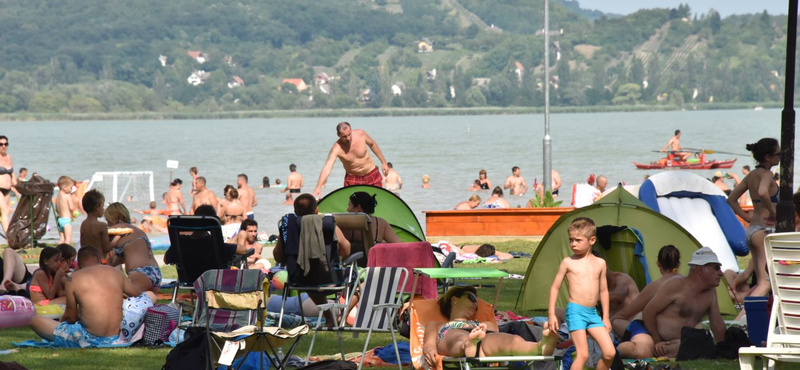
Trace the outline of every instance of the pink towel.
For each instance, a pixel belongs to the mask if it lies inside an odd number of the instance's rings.
[[[406,283],[405,292],[410,293],[413,285],[413,268],[429,268],[436,267],[436,264],[431,245],[427,242],[414,242],[412,243],[379,243],[372,247],[368,252],[368,267],[403,267],[409,270],[410,275]],[[424,276],[420,276],[415,294],[420,294],[426,299],[438,299],[438,293],[436,280]]]

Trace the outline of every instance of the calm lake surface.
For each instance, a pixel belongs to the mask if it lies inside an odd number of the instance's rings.
[[[542,181],[544,121],[542,114],[497,116],[458,116],[359,118],[141,121],[3,122],[0,134],[8,136],[15,170],[24,167],[54,182],[63,174],[78,180],[89,180],[96,171],[154,171],[157,202],[168,188],[170,170],[166,168],[166,160],[177,160],[181,164],[174,176],[184,180],[184,198],[191,207],[189,167],[196,166],[212,191],[220,197],[225,184],[236,184],[236,174],[246,173],[257,193],[259,204],[255,211],[260,230],[276,233],[279,216],[291,211],[291,206],[282,205],[285,196],[276,189],[258,189],[264,176],[285,181],[290,163],[296,164],[306,183],[302,191],[312,191],[331,146],[336,139],[335,124],[346,119],[354,128],[366,130],[378,143],[386,158],[402,176],[404,186],[400,195],[416,213],[421,225],[425,226],[424,210],[447,210],[472,195],[468,189],[480,169],[486,169],[494,186],[502,185],[512,166],[519,166],[529,187],[534,180]],[[586,181],[589,174],[606,175],[611,183],[639,184],[645,175],[659,172],[636,170],[632,162],[648,163],[661,157],[656,151],[663,147],[676,128],[682,130],[682,146],[746,154],[745,145],[764,137],[780,137],[780,110],[737,110],[725,111],[564,114],[551,115],[552,165],[562,176],[561,200],[570,203],[572,184]],[[342,185],[344,173],[341,165],[337,162],[323,194]],[[751,157],[714,154],[711,159],[739,158],[731,172],[739,173],[744,164],[755,165]],[[148,198],[125,202],[129,208],[146,209]],[[530,197],[506,196],[512,206],[523,205]],[[425,173],[431,177],[431,189],[421,189],[421,178]],[[693,171],[703,177],[711,177],[714,171]],[[489,190],[478,193],[484,200],[490,196]],[[54,226],[47,238],[57,238]]]

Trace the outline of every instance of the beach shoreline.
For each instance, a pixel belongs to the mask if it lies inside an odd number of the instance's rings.
[[[278,110],[227,111],[213,112],[153,112],[149,111],[137,112],[73,113],[37,113],[25,112],[0,114],[0,121],[85,121],[108,120],[180,120],[203,119],[271,119],[304,118],[361,117],[403,117],[426,116],[504,115],[544,114],[544,107],[483,107],[475,108],[453,107],[443,108],[387,108],[371,109],[367,108],[347,109]],[[723,110],[754,109],[758,107],[769,109],[782,108],[782,102],[751,102],[749,103],[711,103],[687,104],[682,108],[670,105],[626,105],[604,106],[556,106],[550,108],[551,113],[600,113],[623,112],[659,112],[689,110]]]

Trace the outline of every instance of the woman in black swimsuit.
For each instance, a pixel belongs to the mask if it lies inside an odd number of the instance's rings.
[[[492,184],[490,180],[488,179],[486,170],[482,168],[479,172],[479,179],[481,189],[486,190],[492,189]]]
[[[7,153],[9,142],[8,138],[4,135],[0,135],[0,196],[0,222],[2,225],[2,230],[4,235],[9,225],[10,215],[10,205],[9,203],[11,188],[16,185],[16,178],[14,172],[11,155]]]

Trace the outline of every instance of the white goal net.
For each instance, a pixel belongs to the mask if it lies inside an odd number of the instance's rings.
[[[153,171],[140,171],[124,172],[120,171],[118,172],[96,172],[93,176],[86,190],[96,189],[103,193],[107,203],[124,201],[143,202],[150,202],[155,200],[154,193]]]

